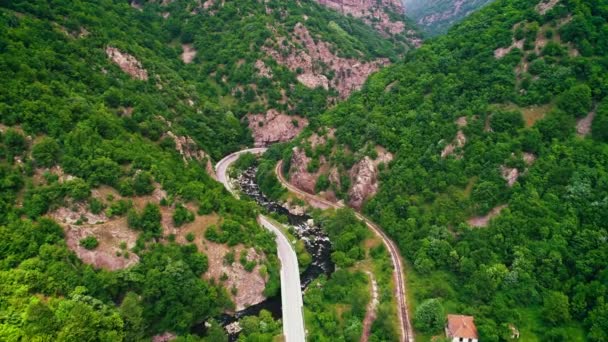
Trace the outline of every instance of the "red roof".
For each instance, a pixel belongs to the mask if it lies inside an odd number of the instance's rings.
[[[474,316],[454,315],[449,314],[447,317],[448,321],[447,328],[448,337],[457,337],[474,339],[478,339],[477,329],[474,323]]]

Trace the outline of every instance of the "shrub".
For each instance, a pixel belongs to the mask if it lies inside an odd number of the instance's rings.
[[[414,316],[414,326],[423,333],[435,333],[441,330],[444,326],[445,316],[444,309],[439,299],[428,299],[421,303],[416,310]]]
[[[92,236],[89,236],[80,240],[80,245],[86,249],[89,250],[93,250],[97,248],[99,244],[99,243],[96,237]]]

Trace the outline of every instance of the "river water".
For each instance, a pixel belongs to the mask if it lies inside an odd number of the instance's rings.
[[[307,214],[297,215],[290,213],[288,209],[278,203],[268,199],[262,192],[256,182],[256,177],[257,167],[251,167],[243,172],[236,180],[241,192],[248,196],[271,213],[277,213],[288,218],[289,225],[293,227],[293,232],[296,237],[304,242],[306,250],[312,257],[312,263],[300,274],[301,286],[303,290],[315,279],[321,275],[324,274],[329,276],[335,270],[335,266],[330,257],[331,251],[331,243],[326,233],[317,225],[315,225],[311,217]],[[282,318],[280,291],[277,296],[271,297],[260,303],[249,307],[232,315],[224,315],[216,318],[223,327],[247,316],[258,316],[261,310],[268,310],[276,320]],[[238,334],[229,335],[230,341],[236,341]],[[198,329],[194,329],[195,332],[202,333],[200,325]]]

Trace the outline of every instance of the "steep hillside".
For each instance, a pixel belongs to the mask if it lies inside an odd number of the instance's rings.
[[[415,21],[427,34],[432,36],[444,33],[452,26],[482,7],[490,3],[495,0],[403,0],[407,15]]]
[[[243,146],[290,139],[331,104],[361,86],[369,74],[408,51],[407,44],[395,44],[359,19],[349,18],[312,2],[256,1],[113,1],[0,1],[0,229],[3,238],[0,244],[0,340],[75,340],[135,341],[154,336],[188,335],[193,327],[223,312],[238,310],[278,293],[279,268],[273,236],[256,224],[258,206],[234,199],[213,178],[212,162]],[[250,318],[251,327],[242,334],[269,340],[280,333],[280,324],[265,315]],[[224,340],[223,331],[214,324],[208,330],[209,341]]]
[[[299,138],[299,142],[283,152],[285,171],[291,175],[291,182],[303,190],[319,192],[330,200],[343,200],[368,214],[398,242],[402,252],[411,264],[410,287],[415,304],[414,323],[421,337],[439,334],[442,326],[432,323],[426,310],[437,305],[430,299],[439,298],[446,312],[474,315],[482,341],[506,340],[517,330],[524,340],[578,340],[601,341],[608,339],[606,289],[608,201],[608,148],[606,136],[608,117],[608,55],[608,2],[500,0],[472,15],[445,35],[406,56],[406,60],[371,77],[360,92],[327,112]]]
[[[360,18],[367,24],[373,27],[380,32],[383,36],[396,38],[402,43],[406,42],[412,45],[418,46],[421,42],[419,35],[412,26],[405,22],[405,12],[401,0],[384,0],[380,1],[374,0],[355,1],[351,0],[315,0],[319,3],[346,15],[350,15],[356,18]]]

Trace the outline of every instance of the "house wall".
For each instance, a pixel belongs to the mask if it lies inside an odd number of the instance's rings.
[[[454,342],[478,342],[478,339],[473,339],[463,338],[462,340],[458,337],[453,337],[451,341]]]

